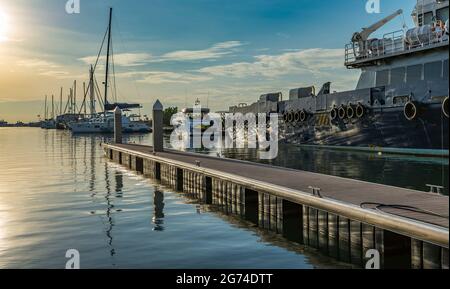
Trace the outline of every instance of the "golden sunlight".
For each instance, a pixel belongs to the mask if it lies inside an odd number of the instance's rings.
[[[0,8],[0,42],[5,41],[7,40],[8,26],[8,21],[7,14],[3,11],[1,7]]]

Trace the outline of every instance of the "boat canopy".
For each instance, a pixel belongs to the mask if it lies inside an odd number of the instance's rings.
[[[122,110],[127,109],[134,109],[141,108],[143,107],[139,104],[129,103],[108,103],[105,105],[105,109],[106,111],[113,110],[117,107],[118,107]]]

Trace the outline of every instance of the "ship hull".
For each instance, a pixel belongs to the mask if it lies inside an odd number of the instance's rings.
[[[429,105],[422,108],[422,111],[415,120],[407,120],[404,115],[403,107],[398,107],[378,109],[373,109],[360,119],[346,119],[331,121],[328,114],[317,114],[313,116],[305,123],[280,125],[280,136],[284,142],[302,145],[324,146],[333,148],[366,150],[391,153],[398,153],[424,155],[444,156],[448,157],[448,118],[442,113],[440,105]]]

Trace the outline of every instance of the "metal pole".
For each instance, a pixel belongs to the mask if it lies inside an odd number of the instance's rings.
[[[159,100],[157,100],[154,105],[153,108],[153,135],[152,133],[153,139],[153,151],[156,152],[162,152],[164,151],[163,144],[163,106]]]

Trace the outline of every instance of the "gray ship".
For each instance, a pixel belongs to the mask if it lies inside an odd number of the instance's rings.
[[[349,69],[361,69],[361,74],[355,90],[342,92],[332,92],[330,83],[325,83],[317,94],[313,86],[289,90],[289,100],[282,100],[282,93],[273,93],[262,95],[259,101],[250,105],[241,104],[229,108],[232,113],[278,113],[280,121],[280,138],[289,143],[337,148],[364,150],[381,152],[448,157],[448,113],[449,78],[449,0],[418,0],[412,15],[415,25],[413,29],[396,31],[385,35],[380,39],[369,37],[376,31],[403,12],[399,10],[362,31],[354,33],[350,43],[345,48],[345,66]]]

